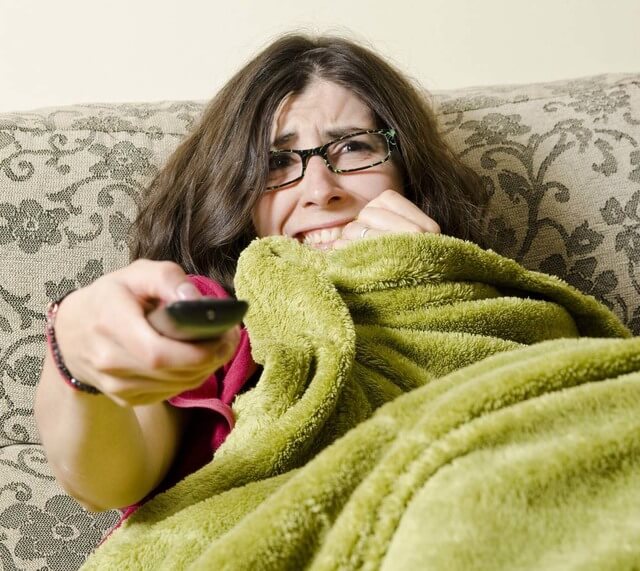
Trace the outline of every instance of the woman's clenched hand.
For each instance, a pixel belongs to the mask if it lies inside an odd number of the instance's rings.
[[[386,234],[409,233],[440,233],[440,226],[409,200],[394,190],[386,190],[368,203],[360,212],[355,220],[345,226],[340,239],[336,240],[333,245],[334,249],[341,249],[356,241],[367,238],[371,238]]]
[[[214,371],[223,365],[233,356],[240,338],[239,328],[235,327],[216,340],[193,343],[173,340],[158,334],[145,319],[145,312],[156,303],[199,298],[201,294],[177,264],[163,261],[137,260],[128,266],[98,279],[91,285],[72,293],[60,304],[55,325],[58,344],[67,367],[73,376],[84,383],[94,386],[120,406],[134,406],[159,402],[200,385]]]

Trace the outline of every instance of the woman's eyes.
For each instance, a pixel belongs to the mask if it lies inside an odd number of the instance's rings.
[[[373,145],[369,142],[365,140],[351,139],[344,140],[329,144],[327,151],[328,157],[348,154],[361,153],[369,153],[373,152]],[[270,172],[296,167],[301,162],[301,158],[298,154],[290,152],[283,151],[281,152],[272,152],[269,158],[268,168]]]
[[[270,171],[286,168],[292,165],[294,160],[290,154],[286,154],[274,154],[270,156],[269,161],[269,165],[268,167]]]
[[[365,143],[361,141],[348,140],[336,146],[335,151],[342,153],[350,153],[354,152],[367,151],[371,150],[370,146]]]

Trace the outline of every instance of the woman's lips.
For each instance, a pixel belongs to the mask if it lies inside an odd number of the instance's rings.
[[[320,247],[332,244],[335,241],[341,237],[344,225],[343,225],[315,230],[303,233],[301,237],[303,243],[315,247]]]
[[[311,228],[297,232],[293,237],[302,243],[311,247],[318,249],[326,250],[331,248],[334,242],[342,237],[342,233],[345,227],[352,222],[355,218],[352,216],[330,221],[329,221]]]

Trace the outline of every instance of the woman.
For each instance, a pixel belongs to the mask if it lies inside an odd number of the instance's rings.
[[[158,335],[145,320],[145,312],[153,302],[197,298],[203,292],[222,296],[221,285],[231,292],[238,255],[253,238],[283,234],[320,250],[343,248],[356,241],[396,232],[431,232],[478,240],[481,191],[473,175],[452,155],[437,133],[435,120],[422,93],[408,79],[372,52],[345,39],[291,35],[277,40],[239,71],[210,103],[194,131],[182,142],[150,187],[135,228],[132,264],[70,294],[56,307],[54,339],[58,363],[51,352],[46,357],[36,401],[37,422],[51,467],[64,488],[92,511],[131,505],[208,461],[224,433],[214,427],[229,410],[210,411],[207,403],[231,382],[237,392],[253,372],[246,335],[236,328],[217,340],[195,344],[175,341]],[[84,390],[73,390],[59,378],[61,362]],[[210,374],[238,361],[233,382]],[[218,434],[205,443],[192,441],[192,434],[200,434]],[[189,280],[187,273],[206,277]],[[197,417],[198,430],[189,433]]]

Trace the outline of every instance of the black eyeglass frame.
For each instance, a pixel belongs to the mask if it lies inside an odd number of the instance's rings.
[[[277,185],[266,187],[265,191],[271,191],[288,186],[300,180],[304,177],[309,159],[316,155],[322,157],[328,169],[337,174],[355,172],[368,169],[372,167],[387,162],[391,156],[393,149],[397,147],[395,129],[392,128],[388,129],[381,129],[365,130],[347,134],[337,139],[328,142],[323,145],[314,148],[301,150],[299,149],[285,149],[273,150],[268,153],[270,157],[280,154],[291,153],[295,153],[301,157],[302,165],[302,172],[300,176],[285,183]],[[332,145],[346,139],[365,134],[381,134],[386,138],[388,149],[387,155],[382,159],[376,162],[366,166],[349,169],[340,169],[333,167],[329,161],[327,154],[327,149]]]

